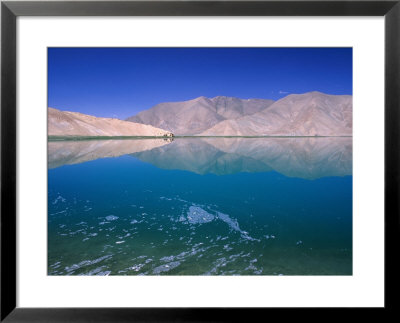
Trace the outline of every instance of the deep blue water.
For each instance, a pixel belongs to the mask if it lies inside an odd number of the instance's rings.
[[[48,201],[48,275],[275,275],[352,275],[352,149],[351,138],[241,139],[178,139],[172,142],[135,140],[123,141],[49,142]]]

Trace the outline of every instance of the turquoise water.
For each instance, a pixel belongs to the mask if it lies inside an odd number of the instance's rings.
[[[48,275],[352,275],[352,138],[177,138],[173,141],[158,139],[65,141],[49,142],[48,171]]]

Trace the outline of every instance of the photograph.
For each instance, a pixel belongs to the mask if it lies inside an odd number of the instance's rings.
[[[353,270],[353,48],[346,47],[47,47],[47,276],[153,276],[157,275],[276,276],[352,276]]]

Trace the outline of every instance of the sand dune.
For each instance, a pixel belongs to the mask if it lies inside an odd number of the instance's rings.
[[[52,108],[48,108],[48,135],[51,136],[165,136],[171,133],[169,132],[152,126],[135,123],[109,118],[100,118],[75,112],[62,111]]]

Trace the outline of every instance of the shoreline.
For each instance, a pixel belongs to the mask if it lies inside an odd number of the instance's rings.
[[[189,136],[182,135],[180,136],[175,136],[171,137],[163,136],[47,136],[48,142],[59,141],[70,141],[93,140],[132,140],[155,139],[172,140],[181,138],[185,139],[202,138],[352,138],[352,136]]]

